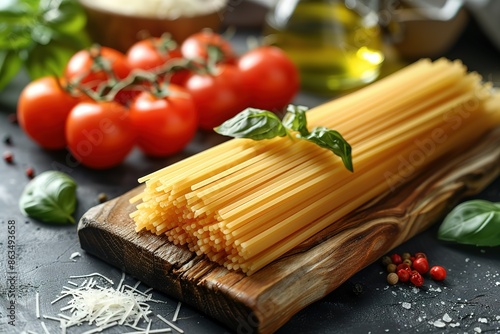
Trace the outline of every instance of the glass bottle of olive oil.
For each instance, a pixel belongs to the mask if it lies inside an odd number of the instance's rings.
[[[267,21],[266,34],[271,43],[285,50],[298,67],[300,71],[303,89],[324,94],[331,94],[354,88],[373,81],[378,77],[383,58],[381,34],[378,23],[377,8],[378,0],[279,0],[273,10],[268,13]]]

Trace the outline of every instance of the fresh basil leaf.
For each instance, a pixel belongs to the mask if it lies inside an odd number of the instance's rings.
[[[36,6],[33,8],[33,3],[18,1],[7,1],[5,6],[0,6],[0,49],[18,49],[27,47],[32,43],[31,38],[31,30],[36,14]]]
[[[5,7],[1,9],[0,10],[0,18],[5,25],[8,26],[14,24],[19,24],[17,25],[25,24],[29,23],[29,16],[26,12],[26,11],[20,8],[11,6],[9,7]]]
[[[63,33],[57,32],[53,34],[51,43],[63,45],[68,48],[73,50],[73,54],[74,53],[82,49],[86,49],[93,43],[87,34],[75,34],[73,35],[69,33]]]
[[[216,133],[237,138],[248,138],[256,140],[268,139],[286,136],[292,137],[288,130],[300,132],[297,137],[312,142],[321,147],[329,150],[341,158],[346,168],[352,172],[353,168],[351,152],[351,147],[339,132],[323,127],[314,128],[312,132],[307,131],[306,110],[308,109],[304,107],[290,105],[288,108],[288,114],[282,122],[273,112],[252,108],[248,108],[243,111],[214,129]]]
[[[52,75],[61,75],[65,64],[74,53],[91,45],[91,41],[84,28],[86,24],[86,14],[79,2],[72,0],[7,0],[0,4],[0,52],[12,51],[18,54],[31,79]],[[0,81],[0,89],[5,86],[5,82],[12,80],[11,76],[1,76]],[[19,69],[16,65],[11,71],[0,67],[0,72],[10,73]]]
[[[31,38],[31,27],[20,24],[14,24],[10,25],[6,22],[0,22],[0,50],[18,50],[28,48],[33,42]]]
[[[288,133],[278,117],[273,112],[252,108],[248,108],[226,121],[218,127],[214,128],[215,132],[220,134],[237,138],[247,138],[255,140],[260,140],[286,136]]]
[[[32,15],[37,12],[37,10],[40,0],[5,0],[0,3],[0,14],[2,18],[4,14],[6,18],[17,18],[28,15]]]
[[[283,118],[282,122],[285,127],[291,130],[298,131],[301,136],[307,136],[309,133],[307,126],[306,112],[309,108],[302,106],[289,105],[287,108],[287,112]]]
[[[30,78],[34,79],[49,75],[56,76],[61,76],[63,73],[65,65],[74,53],[73,49],[59,43],[54,42],[49,45],[38,44],[31,50],[25,63],[25,66]]]
[[[327,149],[331,151],[342,159],[344,165],[349,171],[353,172],[353,168],[351,152],[351,148],[350,144],[346,141],[338,131],[332,130],[325,127],[316,127],[306,136],[302,137],[302,138],[314,143],[319,146],[323,148]]]
[[[17,52],[10,50],[0,50],[0,91],[15,77],[22,67],[22,61]]]
[[[39,43],[37,44],[47,45],[52,39],[53,34],[54,32],[48,27],[40,24],[36,24],[32,29],[31,32],[31,36],[34,42]]]
[[[7,0],[5,2],[8,7],[13,7],[11,6],[17,7],[21,7],[25,9],[28,8],[32,10],[36,10],[38,8],[40,1],[41,0]]]
[[[40,10],[44,13],[41,15],[43,24],[61,33],[73,35],[81,35],[81,31],[85,28],[86,22],[86,15],[82,7],[74,0],[64,0],[60,1],[50,1],[48,6]]]
[[[465,244],[480,246],[500,246],[500,203],[494,203],[484,200],[471,200],[457,205],[445,218],[439,228],[438,233],[438,238],[442,240],[455,242]]]
[[[75,221],[72,215],[75,209],[77,200],[76,195],[77,184],[73,179],[66,174],[58,171],[47,171],[35,177],[27,184],[22,194],[19,202],[19,206],[21,210],[25,215],[43,222],[54,223],[74,223]]]

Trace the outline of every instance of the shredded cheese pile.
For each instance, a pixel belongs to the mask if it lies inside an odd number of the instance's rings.
[[[82,288],[67,289],[63,292],[65,296],[72,296],[68,306],[61,309],[62,311],[66,310],[70,310],[71,316],[66,323],[67,327],[86,322],[90,325],[94,324],[98,326],[102,326],[116,321],[120,325],[127,323],[132,323],[135,327],[141,318],[148,322],[148,316],[149,310],[145,307],[148,297],[138,294],[132,290],[123,290],[119,291],[112,288],[86,286]]]
[[[164,333],[171,332],[173,328],[180,333],[184,331],[159,315],[156,316],[170,327],[155,329],[151,329],[152,322],[149,302],[161,302],[152,298],[151,288],[141,292],[138,288],[141,282],[137,282],[135,286],[124,284],[125,274],[115,288],[112,280],[97,273],[80,276],[73,276],[69,278],[86,278],[80,285],[72,281],[67,281],[72,287],[64,286],[59,296],[50,303],[55,304],[67,300],[66,305],[60,308],[60,312],[57,317],[44,315],[42,318],[59,322],[63,334],[67,329],[74,326],[87,325],[95,329],[88,330],[86,334],[96,333],[115,326],[126,326],[136,330],[129,333]],[[172,321],[176,322],[181,303],[179,301]],[[38,319],[40,312],[38,292],[36,298],[36,310]],[[103,279],[109,283],[104,286],[100,285]],[[45,325],[42,321],[42,326],[45,332],[48,333]],[[146,329],[140,326],[146,324]]]

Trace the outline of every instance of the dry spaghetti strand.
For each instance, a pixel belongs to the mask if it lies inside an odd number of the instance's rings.
[[[257,142],[245,139],[233,139],[143,177],[139,181],[145,183],[145,190],[130,200],[138,205],[131,216],[135,222],[137,231],[144,230],[167,236],[172,243],[186,246],[192,251],[222,265],[231,270],[240,270],[250,275],[269,264],[307,239],[377,197],[386,194],[410,179],[445,155],[460,154],[465,147],[500,123],[500,97],[475,73],[469,73],[460,62],[441,59],[434,62],[421,60],[361,90],[311,109],[307,114],[309,126],[324,126],[338,130],[351,144],[355,173],[349,173],[335,155],[310,143],[282,138]]]

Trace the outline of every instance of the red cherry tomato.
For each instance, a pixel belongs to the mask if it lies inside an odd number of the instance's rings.
[[[158,70],[170,62],[180,60],[183,58],[180,50],[172,40],[160,37],[153,37],[147,39],[141,40],[132,45],[127,52],[126,56],[128,63],[132,69],[140,69],[153,71]],[[189,73],[186,69],[181,71],[178,71],[168,80],[172,83],[182,85],[186,79]]]
[[[279,48],[271,46],[264,46],[252,50],[242,55],[237,63],[238,67],[243,74],[243,80],[245,87],[250,93],[251,107],[273,111],[281,110],[289,104],[297,93],[299,89],[299,73],[297,68],[287,55]]]
[[[116,102],[82,102],[77,105],[71,110],[66,123],[66,136],[69,149],[73,156],[84,165],[92,168],[101,169],[109,168],[117,165],[121,163],[129,153],[136,143],[136,134],[135,129],[130,121],[127,108]]]
[[[215,74],[194,74],[187,79],[185,86],[192,96],[198,111],[199,125],[200,129],[210,130],[227,120],[248,107],[248,93],[242,85],[242,75],[238,68],[232,65],[222,64],[217,67]]]
[[[61,84],[55,77],[43,77],[28,84],[22,91],[18,99],[17,114],[18,120],[22,128],[30,138],[42,147],[48,149],[62,149],[66,147],[66,141],[64,129],[67,117],[73,107],[79,103],[79,99],[72,96],[62,88]]]
[[[125,54],[115,49],[103,46],[99,46],[86,50],[79,51],[72,56],[65,67],[64,75],[68,82],[73,83],[77,82],[86,89],[97,91],[99,87],[105,83],[112,87],[116,82],[124,79],[130,74],[131,70],[126,58]],[[114,96],[114,100],[122,104],[126,105],[130,99],[137,95],[138,90],[130,88],[124,88]]]
[[[221,57],[220,62],[233,63],[236,57],[232,47],[229,41],[225,39],[219,34],[209,30],[204,30],[190,36],[182,43],[181,48],[182,55],[187,59],[194,60],[198,59],[207,61],[208,57],[208,51],[209,47],[215,47],[219,49]]]
[[[72,56],[66,65],[64,74],[66,79],[70,82],[78,81],[83,84],[87,84],[90,88],[94,88],[110,78],[110,73],[107,73],[99,64],[109,65],[112,75],[115,75],[117,79],[123,79],[128,76],[131,70],[124,54],[114,49],[103,46],[91,48],[90,50],[83,50],[79,51]]]
[[[429,265],[427,259],[423,257],[418,257],[420,258],[416,258],[412,265],[413,269],[420,273],[420,274],[424,274],[428,272],[429,268]]]
[[[432,279],[437,281],[441,281],[445,279],[447,274],[446,269],[441,266],[433,266],[430,270],[429,272]]]
[[[138,144],[141,150],[147,155],[160,157],[169,155],[180,151],[191,141],[195,134],[197,129],[198,123],[196,107],[192,98],[187,91],[180,87],[171,84],[168,88],[169,96],[162,98],[158,98],[149,92],[144,92],[139,95],[130,106],[130,118],[138,134]]]

